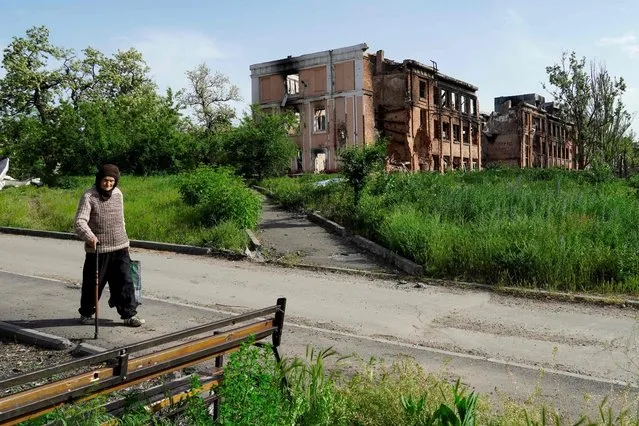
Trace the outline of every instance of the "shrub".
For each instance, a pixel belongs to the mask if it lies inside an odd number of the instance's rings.
[[[252,346],[252,342],[249,340],[241,346],[240,350],[232,354],[224,369],[224,379],[218,393],[222,399],[220,406],[219,425],[274,425],[287,424],[285,420],[288,413],[286,398],[280,385],[280,376],[277,370],[277,364],[270,349]]]
[[[236,223],[230,220],[227,220],[214,227],[205,243],[206,246],[217,249],[226,249],[241,252],[247,246],[248,236],[244,229],[239,227]]]
[[[231,221],[241,228],[255,228],[261,212],[261,200],[259,195],[247,188],[241,178],[234,175],[230,169],[201,167],[192,173],[182,176],[180,186],[180,193],[183,200],[186,204],[198,207],[200,220],[211,227],[226,221]]]

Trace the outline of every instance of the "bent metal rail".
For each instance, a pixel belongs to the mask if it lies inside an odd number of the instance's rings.
[[[257,342],[271,336],[274,354],[279,361],[278,348],[280,344],[284,319],[286,298],[279,298],[276,305],[137,343],[40,370],[0,380],[0,390],[27,384],[59,374],[109,361],[113,366],[101,367],[19,392],[0,398],[0,425],[13,425],[46,414],[64,403],[88,401],[98,395],[112,392],[216,358],[216,371],[210,379],[211,385],[216,385],[222,377],[222,355],[236,350],[246,341],[252,338]],[[211,332],[215,334],[135,357],[129,355],[189,337]]]

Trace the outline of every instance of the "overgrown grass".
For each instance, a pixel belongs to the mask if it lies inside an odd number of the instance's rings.
[[[248,239],[241,225],[234,222],[222,221],[214,226],[201,221],[199,206],[190,206],[182,201],[179,190],[181,180],[178,175],[146,177],[122,176],[119,186],[124,195],[126,228],[130,239],[134,239],[214,247],[243,252]],[[68,232],[73,232],[73,221],[78,202],[83,191],[93,184],[93,177],[67,179],[67,189],[26,187],[14,188],[6,188],[0,191],[0,226]]]
[[[128,395],[125,413],[118,419],[111,418],[111,423],[130,426],[145,425],[301,425],[413,426],[536,425],[639,425],[638,414],[612,410],[606,400],[599,402],[599,416],[595,418],[582,417],[572,418],[536,401],[534,394],[525,404],[501,395],[499,402],[469,390],[458,382],[450,383],[437,374],[427,373],[413,358],[401,357],[390,363],[372,359],[367,362],[351,357],[339,358],[333,349],[316,350],[309,347],[305,358],[284,359],[280,364],[276,362],[269,346],[257,347],[248,343],[231,355],[225,367],[225,379],[215,392],[222,397],[218,421],[213,420],[198,393],[181,404],[182,413],[170,421],[171,410],[152,415],[143,408],[144,401],[137,401],[134,393]],[[29,422],[30,426],[43,424],[52,420],[63,420],[68,424],[100,424],[110,419],[98,406],[104,402],[104,397],[86,404],[61,408],[42,418]],[[200,388],[198,378],[194,377],[191,383],[192,392]]]
[[[356,231],[421,264],[429,276],[491,283],[573,291],[639,294],[639,233],[635,231],[639,223],[639,203],[634,183],[621,180],[600,180],[588,173],[557,170],[519,170],[498,169],[472,173],[455,173],[443,175],[431,173],[378,175],[368,186],[357,208],[353,208],[350,190],[342,183],[315,189],[311,178],[296,180],[289,178],[270,179],[262,182],[284,206],[319,210],[325,215],[352,228]]]

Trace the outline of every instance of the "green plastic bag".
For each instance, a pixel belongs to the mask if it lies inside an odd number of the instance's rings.
[[[135,299],[138,304],[142,303],[141,299],[142,281],[142,271],[141,262],[137,260],[130,260],[130,267],[131,277],[134,285],[135,295]]]

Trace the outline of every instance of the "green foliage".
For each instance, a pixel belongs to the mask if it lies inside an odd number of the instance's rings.
[[[136,177],[123,175],[119,184],[124,194],[127,231],[130,238],[134,239],[203,246],[209,246],[243,252],[246,246],[244,229],[235,224],[220,222],[219,227],[202,224],[200,207],[187,205],[182,201],[179,189],[180,178],[173,176]],[[69,232],[73,232],[73,220],[78,201],[83,191],[93,184],[94,177],[69,177],[64,179],[64,185],[67,189],[28,186],[17,188],[6,188],[0,191],[0,225],[24,228]]]
[[[297,155],[297,147],[288,134],[289,129],[295,122],[294,116],[289,113],[266,113],[254,105],[251,115],[246,115],[238,126],[226,132],[221,133],[217,136],[220,144],[224,148],[226,155],[225,163],[229,164],[235,167],[238,173],[248,179],[261,179],[265,177],[284,175],[290,168],[292,159]]]
[[[204,244],[209,247],[216,249],[225,249],[240,253],[247,247],[248,241],[248,236],[244,228],[239,227],[235,221],[227,220],[220,223],[212,229],[207,239]]]
[[[575,142],[578,148],[576,152],[579,168],[583,169],[596,159],[603,161],[613,170],[623,172],[627,165],[632,143],[629,132],[632,119],[621,99],[626,89],[625,79],[611,76],[603,64],[592,62],[587,67],[585,58],[579,58],[574,53],[563,53],[560,62],[546,68],[549,80],[550,92],[557,103],[559,114],[570,124],[570,139]]]
[[[474,173],[456,174],[382,174],[375,176],[364,189],[358,207],[353,211],[349,200],[342,198],[343,186],[334,185],[318,190],[310,188],[310,184],[288,178],[266,180],[263,184],[276,193],[275,198],[302,203],[304,208],[318,210],[328,217],[423,265],[428,276],[490,283],[576,291],[616,292],[639,294],[639,239],[636,234],[628,231],[639,223],[639,207],[636,189],[624,181],[612,178],[609,168],[604,164],[601,170],[593,166],[590,171],[494,169]]]
[[[190,425],[207,426],[213,426],[215,423],[211,415],[209,414],[207,405],[204,402],[200,395],[202,391],[202,386],[198,376],[194,374],[191,378],[191,382],[190,391],[194,394],[186,400],[184,413],[181,417],[180,421]]]
[[[292,359],[283,359],[280,366],[281,374],[286,377],[291,402],[290,409],[290,416],[294,424],[309,425],[347,425],[350,414],[345,399],[338,390],[337,380],[340,375],[339,370],[327,371],[326,363],[338,354],[331,348],[317,351],[310,346],[306,347],[306,359],[296,358]],[[335,362],[334,366],[339,366],[344,357],[340,357]]]
[[[240,350],[230,356],[224,370],[224,379],[219,389],[219,394],[222,399],[220,406],[219,425],[281,425],[286,424],[287,410],[287,401],[281,385],[280,375],[277,369],[277,364],[269,347],[263,348],[253,346],[250,340],[241,346]]]
[[[471,392],[468,396],[464,396],[464,389],[460,389],[459,379],[452,388],[453,396],[453,409],[442,402],[434,412],[429,412],[426,407],[427,396],[426,394],[417,399],[410,395],[406,397],[402,395],[400,398],[404,411],[406,424],[418,426],[432,426],[436,425],[449,426],[474,426],[476,413],[477,401],[477,395]]]
[[[208,225],[217,225],[226,221],[233,221],[238,227],[252,229],[256,227],[261,211],[261,200],[259,195],[247,188],[242,179],[234,175],[231,169],[221,168],[200,167],[196,171],[182,176],[180,186],[180,193],[185,203],[197,208],[201,220]]]
[[[341,174],[344,175],[347,181],[354,191],[354,203],[357,205],[370,173],[383,167],[383,160],[385,159],[387,151],[387,141],[383,139],[379,139],[373,144],[361,146],[363,147],[354,146],[342,149],[339,153],[341,163]]]
[[[70,426],[100,425],[113,419],[102,406],[106,401],[106,397],[100,396],[82,404],[72,405],[64,405],[57,408],[52,412],[32,420],[26,422],[22,422],[21,425],[26,426],[39,426],[52,424]]]
[[[33,27],[22,37],[15,37],[4,52],[3,64],[6,74],[0,81],[0,156],[9,156],[11,160],[11,174],[17,178],[40,177],[46,184],[56,186],[63,175],[86,175],[94,172],[96,167],[107,162],[115,163],[125,172],[141,175],[173,173],[189,170],[218,158],[220,149],[212,149],[209,133],[203,134],[182,115],[183,104],[178,102],[170,88],[164,96],[157,94],[157,88],[150,76],[150,70],[140,53],[134,49],[120,51],[109,57],[92,48],[85,48],[80,55],[71,50],[55,46],[50,42],[48,29],[44,27]],[[219,115],[227,128],[235,112],[226,106]],[[215,74],[218,80],[224,76]]]

